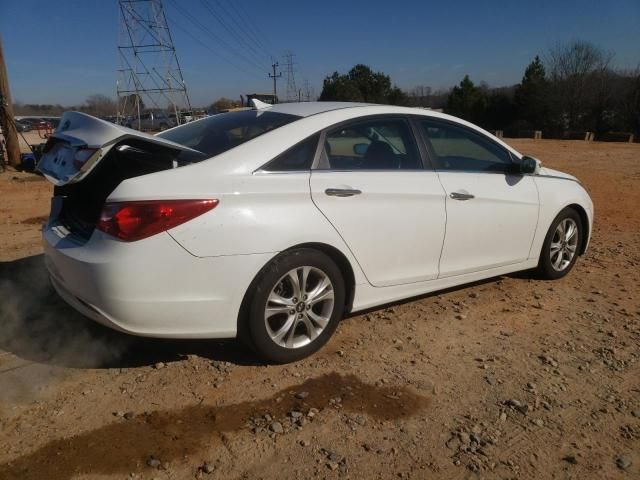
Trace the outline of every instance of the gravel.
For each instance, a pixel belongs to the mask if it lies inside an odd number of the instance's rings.
[[[623,455],[616,458],[616,465],[619,469],[623,470],[627,470],[632,464],[631,460],[628,456],[624,455]]]

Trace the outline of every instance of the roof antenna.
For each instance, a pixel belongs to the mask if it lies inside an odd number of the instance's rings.
[[[251,99],[252,108],[255,110],[260,110],[272,107],[272,105],[261,101],[255,98]]]

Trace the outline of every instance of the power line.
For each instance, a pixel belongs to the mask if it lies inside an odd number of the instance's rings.
[[[264,62],[264,56],[256,50],[254,46],[244,38],[242,30],[239,33],[232,25],[228,24],[220,14],[216,12],[207,0],[201,0],[201,3],[218,22],[239,44],[243,45],[247,52],[253,55],[253,57],[260,62]]]
[[[252,71],[247,70],[242,66],[227,58],[221,55],[218,51],[214,50],[211,46],[205,43],[198,38],[193,35],[189,30],[183,27],[179,24],[174,19],[170,21],[171,25],[179,29],[193,40],[204,48],[208,50],[218,56],[223,60],[238,70],[257,79],[261,79],[263,78]]]
[[[172,4],[182,15],[208,35],[224,48],[230,50],[233,54],[246,63],[254,68],[256,68],[260,71],[263,71],[264,67],[260,65],[240,52],[239,52],[226,41],[217,35],[209,28],[204,25],[196,18],[188,12],[183,9],[175,0],[169,0]]]
[[[276,57],[272,52],[273,46],[268,38],[253,20],[252,16],[247,13],[240,1],[232,1],[230,4],[237,14],[239,19],[246,25],[246,31],[252,35],[258,45],[262,47],[274,60]],[[266,47],[267,45],[271,48],[270,49]]]

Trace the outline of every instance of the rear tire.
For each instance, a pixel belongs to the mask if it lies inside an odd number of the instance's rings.
[[[299,360],[310,355],[320,349],[330,338],[343,315],[345,302],[345,289],[344,280],[339,269],[333,260],[321,252],[311,249],[304,248],[288,251],[278,256],[261,271],[248,292],[246,315],[239,331],[245,343],[251,346],[266,361],[276,363],[287,363]]]
[[[572,208],[568,207],[561,211],[553,221],[546,235],[540,256],[537,272],[541,278],[553,280],[561,278],[568,274],[575,264],[578,257],[583,237],[583,226],[579,213]]]

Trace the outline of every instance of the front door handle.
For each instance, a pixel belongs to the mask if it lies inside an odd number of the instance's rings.
[[[355,189],[329,188],[325,190],[325,194],[329,196],[348,197],[361,194],[361,190]]]
[[[453,192],[448,196],[453,199],[462,201],[469,200],[475,198],[475,196],[471,194],[458,192]]]

